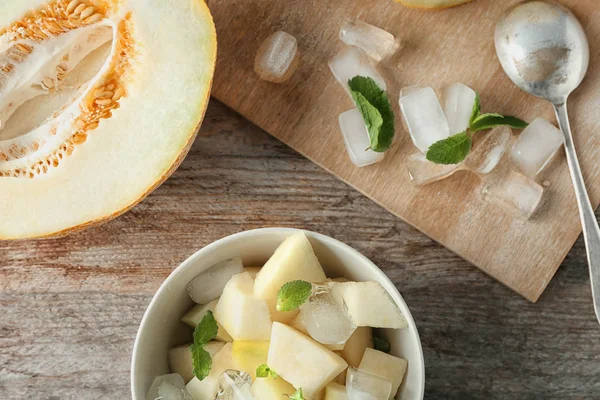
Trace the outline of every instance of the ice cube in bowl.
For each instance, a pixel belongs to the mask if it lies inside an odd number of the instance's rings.
[[[263,265],[270,257],[281,242],[300,230],[288,228],[266,228],[238,233],[219,240],[200,250],[176,268],[161,286],[150,303],[142,320],[136,339],[133,352],[131,370],[131,387],[133,400],[143,400],[155,377],[169,373],[168,360],[169,349],[187,343],[191,334],[191,329],[178,320],[194,305],[187,293],[187,284],[197,275],[220,262],[240,256],[245,266]],[[408,360],[408,368],[396,399],[415,400],[423,400],[424,384],[424,364],[422,350],[417,329],[408,307],[393,284],[380,269],[369,260],[351,247],[324,235],[305,231],[320,262],[328,276],[333,277],[343,276],[356,281],[378,281],[387,291],[407,319],[408,327],[400,330],[383,329],[379,334],[391,343],[392,354]]]

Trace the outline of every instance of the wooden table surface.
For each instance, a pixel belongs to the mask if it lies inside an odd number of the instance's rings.
[[[269,226],[300,227],[330,235],[355,247],[382,268],[395,283],[411,309],[421,335],[426,365],[426,399],[600,399],[600,328],[593,314],[584,247],[580,238],[537,305],[527,301],[395,217],[220,104],[213,100],[199,136],[186,160],[172,178],[129,213],[102,226],[61,239],[0,243],[0,399],[62,400],[67,399],[129,399],[129,363],[137,327],[153,294],[170,271],[195,251],[221,237],[244,230]]]

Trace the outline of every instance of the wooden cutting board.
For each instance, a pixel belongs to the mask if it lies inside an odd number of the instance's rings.
[[[538,299],[581,231],[575,199],[563,152],[543,171],[538,180],[547,184],[541,208],[530,221],[520,221],[489,205],[479,202],[477,194],[478,177],[462,172],[446,180],[417,189],[410,184],[403,162],[415,149],[406,131],[402,127],[397,101],[400,87],[417,84],[439,88],[453,82],[463,82],[481,93],[483,111],[515,115],[530,121],[539,116],[555,120],[550,105],[519,91],[504,74],[495,55],[493,36],[496,21],[514,1],[480,0],[452,9],[440,11],[424,11],[407,8],[390,0],[213,0],[208,3],[214,14],[219,38],[219,56],[213,94],[219,100],[417,228],[531,301]],[[349,161],[337,123],[338,115],[354,106],[329,71],[327,61],[344,47],[337,37],[342,20],[357,16],[392,33],[402,40],[403,46],[398,54],[377,67],[387,81],[388,91],[397,115],[397,141],[382,163],[364,168],[355,168]],[[589,37],[592,58],[587,78],[570,100],[570,109],[576,144],[592,200],[596,207],[600,201],[600,169],[595,166],[600,154],[600,125],[600,9],[596,0],[563,0],[580,19]],[[259,45],[271,32],[283,29],[297,38],[302,55],[300,68],[288,82],[278,85],[261,81],[253,71],[253,60]]]

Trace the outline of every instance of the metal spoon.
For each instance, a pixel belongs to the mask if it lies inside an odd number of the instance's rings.
[[[497,54],[505,71],[512,81],[524,91],[549,101],[553,104],[560,127],[565,136],[565,149],[579,207],[588,260],[594,305],[596,316],[600,323],[600,230],[587,193],[573,142],[567,111],[567,98],[581,83],[587,71],[589,62],[589,46],[584,30],[575,16],[567,9],[560,5],[543,1],[530,1],[521,3],[510,9],[497,25],[495,33],[495,42]]]

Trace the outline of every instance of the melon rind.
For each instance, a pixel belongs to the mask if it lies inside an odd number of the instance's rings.
[[[431,9],[442,9],[449,8],[457,6],[473,1],[474,0],[396,0],[397,2],[402,4],[408,7],[412,8]]]
[[[171,175],[185,157],[195,137],[208,103],[216,59],[216,32],[210,12],[204,1],[124,0],[119,3],[119,15],[129,15],[133,29],[133,37],[139,50],[131,80],[127,87],[127,96],[120,101],[120,108],[113,111],[112,117],[101,121],[98,128],[90,132],[86,141],[80,145],[56,167],[32,179],[0,177],[0,239],[14,239],[59,236],[110,220],[133,207]],[[27,12],[47,3],[42,0],[3,0],[0,5],[0,27],[19,19]]]

